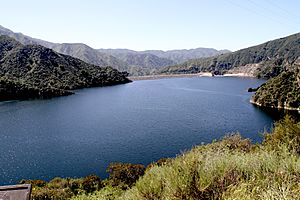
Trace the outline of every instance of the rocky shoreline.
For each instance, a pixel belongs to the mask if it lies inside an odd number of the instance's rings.
[[[252,99],[250,99],[250,103],[251,103],[256,106],[261,107],[276,109],[282,110],[281,109],[285,110],[294,111],[298,111],[299,114],[300,112],[300,108],[296,108],[288,107],[276,106],[278,107],[272,106],[268,107],[264,106],[260,103],[256,102]]]

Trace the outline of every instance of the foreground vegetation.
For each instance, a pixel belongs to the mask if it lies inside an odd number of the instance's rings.
[[[300,192],[300,123],[288,116],[276,123],[274,128],[271,133],[265,133],[262,144],[252,144],[249,139],[244,139],[238,134],[227,136],[220,141],[216,141],[210,144],[197,146],[190,151],[183,154],[174,159],[163,159],[148,166],[119,163],[112,163],[108,168],[109,178],[106,180],[100,180],[100,178],[94,175],[79,179],[66,179],[56,178],[49,182],[39,180],[29,181],[21,181],[21,183],[33,183],[32,199],[66,199],[70,198],[74,200],[85,199],[91,200],[98,199],[233,199],[298,199]]]

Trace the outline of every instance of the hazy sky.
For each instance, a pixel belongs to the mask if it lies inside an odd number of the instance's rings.
[[[277,38],[300,32],[300,0],[294,0],[51,0],[47,1],[39,0],[0,0],[1,5],[0,12],[1,25],[16,32],[20,32],[33,37],[53,42],[76,42],[85,43],[94,48],[127,48],[136,50],[155,49],[185,49],[201,47],[236,50]]]

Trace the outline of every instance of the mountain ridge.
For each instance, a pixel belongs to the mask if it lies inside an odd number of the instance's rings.
[[[179,65],[165,67],[157,73],[191,73],[208,72],[212,72],[216,74],[233,73],[242,72],[250,67],[252,70],[251,75],[260,78],[268,78],[275,77],[283,71],[291,66],[297,59],[300,55],[300,32],[286,37],[273,40],[257,45],[239,50],[234,52],[212,57],[207,58],[203,58],[191,60]],[[246,65],[250,65],[249,66],[245,68]]]
[[[126,68],[126,64],[125,64],[112,56],[107,55],[97,51],[85,44],[81,43],[54,43],[30,37],[21,33],[16,33],[0,25],[0,35],[6,35],[11,37],[15,39],[21,43],[25,45],[33,44],[37,45],[41,45],[63,54],[69,55],[76,58],[80,59],[91,64],[98,65],[102,67],[104,67],[114,65],[114,69],[115,68],[122,71],[122,68]],[[92,54],[94,59],[90,59],[85,55],[88,54]],[[83,52],[78,54],[77,55],[76,51]],[[68,51],[65,50],[69,47]]]
[[[20,99],[41,98],[47,98],[59,96],[69,95],[73,93],[71,90],[90,87],[113,85],[131,82],[126,77],[128,74],[120,72],[110,67],[101,67],[94,65],[88,64],[76,58],[66,55],[57,53],[51,49],[38,45],[24,45],[8,36],[0,36],[0,100]]]
[[[161,57],[152,53],[147,52],[137,53],[137,51],[131,50],[123,51],[124,55],[116,54],[112,51],[102,49],[94,49],[86,44],[80,43],[54,43],[30,37],[25,35],[21,33],[16,33],[0,25],[0,35],[7,35],[26,45],[29,44],[38,44],[54,50],[60,53],[66,54],[82,60],[88,63],[104,67],[109,66],[121,71],[126,71],[130,73],[130,75],[148,75],[153,73],[156,69],[178,63],[179,56],[177,54],[177,62],[174,58],[170,59],[169,57]],[[210,48],[203,48],[202,53],[194,56],[202,56],[214,54],[218,54],[218,51],[216,50],[207,54],[204,53],[205,49],[212,49]],[[149,51],[157,52],[156,51],[150,50]],[[180,56],[182,57],[188,57],[186,56]]]
[[[222,50],[217,50],[213,48],[208,48],[200,47],[198,48],[187,49],[183,49],[165,50],[167,51],[159,50],[151,50],[137,51],[129,49],[99,49],[97,50],[104,53],[108,53],[115,56],[116,57],[120,56],[124,56],[124,54],[136,54],[134,55],[141,54],[151,54],[159,57],[164,58],[171,60],[177,64],[188,60],[203,57],[210,57],[216,55],[232,52],[226,49]]]

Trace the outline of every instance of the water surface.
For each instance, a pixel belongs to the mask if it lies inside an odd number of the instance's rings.
[[[43,179],[48,180],[57,176],[66,177],[81,177],[95,172],[103,178],[107,177],[105,170],[110,162],[124,162],[148,164],[162,157],[173,157],[183,151],[189,149],[194,145],[208,142],[223,137],[225,133],[239,131],[243,136],[251,138],[255,143],[261,140],[260,132],[271,127],[273,121],[272,117],[249,103],[251,93],[246,92],[249,87],[256,87],[263,83],[263,80],[229,77],[212,78],[207,76],[199,78],[181,78],[137,81],[128,84],[109,87],[79,90],[75,95],[46,100],[0,102],[0,174],[0,184],[13,184],[22,179]]]

